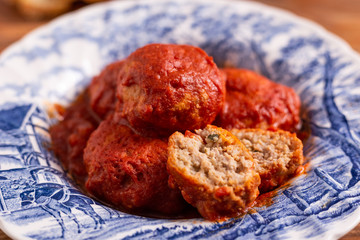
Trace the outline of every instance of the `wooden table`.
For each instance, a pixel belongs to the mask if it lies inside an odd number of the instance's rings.
[[[356,51],[360,52],[360,1],[352,0],[275,0],[256,0],[259,2],[289,10],[298,15],[305,17],[314,21],[325,27],[325,28],[339,36],[348,42]],[[23,19],[15,10],[10,8],[3,2],[5,0],[0,0],[0,52],[5,48],[22,37],[23,36],[30,31],[46,23],[46,21],[30,22]],[[360,239],[360,224],[350,232],[341,238],[343,240],[356,240]],[[0,240],[7,240],[9,239],[4,233],[0,231]]]

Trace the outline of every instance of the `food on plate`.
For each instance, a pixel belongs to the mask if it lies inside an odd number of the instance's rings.
[[[230,68],[219,70],[211,58],[202,50],[194,46],[167,44],[150,44],[136,50],[125,59],[110,64],[94,77],[89,87],[70,107],[66,108],[61,121],[50,128],[54,152],[61,160],[65,168],[81,186],[94,196],[118,208],[128,210],[133,213],[149,215],[159,213],[163,216],[185,216],[190,202],[203,217],[210,220],[221,220],[238,216],[247,210],[259,194],[269,191],[283,184],[300,171],[303,161],[302,144],[295,134],[287,131],[297,132],[300,124],[299,114],[300,108],[299,98],[291,88],[272,82],[266,78],[249,70]]]
[[[105,119],[108,115],[113,113],[117,102],[116,94],[117,78],[120,71],[123,65],[123,61],[117,61],[110,64],[103,69],[99,75],[94,77],[89,87],[90,104],[92,109],[101,119]]]
[[[85,91],[71,106],[66,109],[62,115],[62,121],[50,127],[49,131],[52,139],[52,148],[54,152],[60,159],[64,167],[75,179],[80,184],[84,183],[87,173],[83,161],[83,150],[91,133],[98,127],[98,122],[90,110],[89,101],[87,91]]]
[[[246,128],[279,129],[290,131],[297,131],[300,120],[299,116],[300,110],[300,100],[294,90],[290,88],[271,81],[263,76],[249,70],[232,68],[226,68],[222,70],[226,77],[226,100],[223,108],[216,120],[215,124],[226,129],[238,128],[236,129]]]
[[[245,147],[234,135],[227,131],[212,125],[209,125],[202,130],[197,130],[196,134],[186,131],[185,135],[179,132],[176,132],[170,136],[169,141],[168,160],[167,164],[168,170],[172,179],[180,189],[183,196],[186,201],[198,209],[199,213],[205,218],[211,220],[222,220],[231,217],[237,216],[245,211],[247,207],[251,205],[259,193],[258,187],[260,183],[260,179],[259,175],[255,170],[254,161],[250,153]]]
[[[131,210],[151,210],[163,213],[170,214],[179,213],[186,205],[178,189],[172,189],[168,187],[168,174],[166,169],[167,155],[167,148],[168,144],[166,139],[160,139],[144,137],[135,133],[127,126],[114,120],[110,117],[106,120],[102,121],[98,128],[94,131],[90,138],[84,151],[84,161],[88,174],[88,179],[86,183],[86,188],[90,193],[103,200],[117,207],[122,207]]]
[[[296,134],[280,130],[274,131],[270,131],[259,129],[233,129],[231,132],[241,141],[250,152],[255,162],[255,169],[260,174],[261,182],[259,189],[261,193],[267,192],[283,184],[292,177],[296,175],[304,160],[303,155],[303,145],[300,139],[296,138]]]
[[[182,131],[202,128],[211,123],[222,108],[225,97],[225,83],[223,78],[212,58],[207,55],[204,51],[197,47],[185,45],[165,44],[150,44],[136,50],[126,59],[118,77],[117,95],[121,104],[121,108],[122,116],[128,120],[132,127],[141,132],[155,132],[161,135],[169,135],[175,131]]]

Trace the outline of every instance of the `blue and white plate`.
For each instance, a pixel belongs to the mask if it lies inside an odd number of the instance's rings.
[[[236,238],[259,239],[332,239],[340,237],[360,222],[360,99],[360,58],[345,43],[318,26],[283,11],[250,2],[185,0],[181,1],[117,1],[92,6],[80,11],[62,17],[35,31],[2,53],[0,61],[0,228],[13,238],[22,239],[160,239],[232,239]],[[302,118],[304,123],[311,128],[311,134],[304,147],[304,153],[309,163],[308,172],[292,181],[289,187],[280,189],[270,206],[258,208],[243,217],[219,223],[210,222],[202,219],[178,220],[155,219],[132,215],[114,210],[95,201],[79,192],[49,149],[50,140],[47,127],[54,122],[48,114],[53,103],[69,104],[76,96],[103,67],[114,60],[125,58],[129,53],[146,44],[154,42],[188,44],[199,46],[212,55],[219,66],[234,66],[252,69],[277,82],[293,87],[302,99]]]

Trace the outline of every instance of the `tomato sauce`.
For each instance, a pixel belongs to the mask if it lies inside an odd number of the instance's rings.
[[[49,131],[52,139],[52,149],[59,158],[63,165],[63,166],[80,186],[84,186],[87,174],[83,161],[83,151],[91,134],[97,127],[99,123],[99,119],[90,108],[88,92],[86,89],[68,108],[63,109],[59,106],[55,107],[61,111],[57,111],[61,116],[62,120],[55,125],[51,126]]]
[[[143,60],[141,56],[133,55],[130,61],[118,61],[109,65],[97,76],[93,80],[89,87],[67,108],[56,106],[57,113],[61,116],[61,121],[50,128],[52,143],[52,149],[62,163],[64,168],[74,179],[82,189],[87,189],[89,194],[122,211],[140,215],[163,218],[185,218],[200,217],[195,208],[184,203],[180,193],[167,187],[172,185],[166,170],[167,148],[167,135],[177,129],[183,131],[201,127],[215,120],[214,124],[228,129],[250,127],[296,131],[299,123],[299,113],[300,103],[292,89],[277,85],[253,73],[245,71],[240,73],[248,76],[247,81],[240,81],[238,73],[227,70],[225,75],[230,79],[226,84],[226,91],[224,80],[210,57],[203,62],[179,62],[178,58],[184,55],[191,58],[192,54],[175,55],[170,48],[166,54],[162,52],[145,52],[145,56],[155,54],[157,59],[166,55],[172,59],[158,66],[154,59],[147,59],[149,67],[145,68],[138,64]],[[276,190],[259,196],[253,206],[257,207],[270,205]],[[203,80],[204,74],[195,75],[197,63],[211,81]],[[199,80],[200,85],[187,84],[193,76]],[[148,129],[167,134],[147,135]],[[86,163],[84,163],[84,150],[88,145]],[[164,75],[156,75],[156,67]],[[144,81],[138,80],[147,75]],[[298,174],[305,172],[300,168]],[[299,134],[304,138],[309,135]],[[153,64],[154,71],[150,70]],[[268,95],[268,89],[272,89]],[[161,208],[162,204],[167,207]]]

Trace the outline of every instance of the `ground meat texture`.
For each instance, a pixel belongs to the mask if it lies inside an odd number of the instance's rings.
[[[245,211],[246,208],[253,203],[259,193],[258,188],[260,182],[260,178],[254,167],[254,161],[251,155],[245,147],[236,137],[226,130],[210,125],[208,125],[205,129],[196,131],[197,135],[188,131],[184,135],[180,132],[176,132],[170,136],[168,149],[169,155],[167,165],[172,181],[179,187],[185,200],[198,209],[199,213],[205,218],[211,220],[223,220],[228,218],[237,216]]]
[[[88,179],[86,183],[86,189],[98,198],[112,204],[116,207],[123,208],[134,211],[152,210],[158,212],[168,214],[172,214],[180,212],[186,204],[181,195],[179,190],[169,189],[167,182],[169,176],[166,169],[167,153],[167,141],[159,139],[146,138],[136,134],[128,127],[119,123],[114,121],[110,117],[100,124],[96,131],[92,134],[84,151],[84,160],[88,173]]]
[[[94,77],[89,87],[90,103],[93,110],[101,119],[105,119],[107,115],[113,113],[117,101],[116,94],[116,89],[118,74],[121,69],[123,65],[123,61],[118,61],[108,65],[99,75]]]
[[[252,155],[256,163],[256,171],[260,174],[261,182],[259,189],[261,193],[267,192],[283,184],[292,177],[298,173],[298,169],[303,163],[303,144],[296,136],[296,134],[285,131],[277,130],[279,131],[269,131],[258,129],[233,129],[231,132],[240,140],[241,140]]]
[[[225,98],[225,83],[222,75],[213,61],[204,51],[196,47],[184,45],[160,44],[150,44],[138,49],[125,60],[124,66],[119,74],[117,91],[117,95],[119,99],[123,104],[122,114],[137,131],[147,132],[146,130],[154,131],[168,136],[177,130],[182,131],[195,129],[204,127],[213,121],[223,105]]]
[[[77,100],[66,109],[63,115],[63,119],[58,123],[50,127],[49,130],[52,142],[52,149],[57,156],[58,156],[64,167],[75,179],[80,185],[83,185],[87,174],[83,161],[83,150],[91,133],[97,128],[98,122],[91,111],[88,98],[87,91],[84,92]]]
[[[290,131],[295,131],[298,129],[300,120],[299,116],[300,108],[300,100],[294,90],[288,87],[276,83],[252,71],[243,69],[226,68],[221,70],[226,77],[226,88],[227,94],[224,106],[217,118],[214,124],[229,130],[233,128],[241,129],[242,128],[280,129]]]

